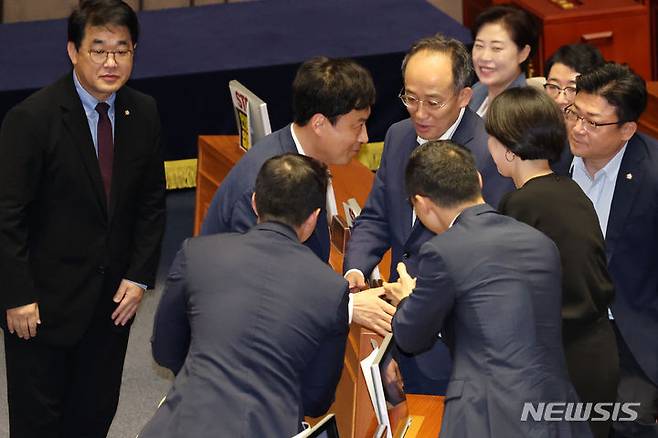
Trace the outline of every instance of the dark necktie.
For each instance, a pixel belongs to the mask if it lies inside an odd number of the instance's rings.
[[[97,127],[97,134],[98,156],[99,164],[104,186],[106,197],[106,201],[109,205],[113,160],[113,140],[111,123],[108,115],[109,105],[103,102],[99,102],[95,108],[99,115]]]

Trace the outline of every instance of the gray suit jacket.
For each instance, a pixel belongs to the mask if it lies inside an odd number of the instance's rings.
[[[394,317],[393,332],[399,349],[413,353],[423,351],[431,347],[440,331],[449,337],[448,342],[452,347],[454,365],[447,391],[441,436],[470,438],[547,437],[591,437],[587,423],[521,421],[524,402],[578,401],[567,374],[561,339],[561,285],[559,253],[553,242],[537,230],[498,213],[485,203],[465,210],[449,230],[433,238],[423,245],[416,288],[410,296],[401,302]]]
[[[175,261],[156,315],[152,343],[154,357],[158,363],[177,373],[176,379],[164,402],[141,434],[140,438],[195,437],[290,437],[298,432],[300,420],[304,415],[317,416],[324,414],[332,402],[342,368],[347,332],[347,283],[300,242],[292,229],[282,224],[269,222],[257,225],[245,234],[221,234],[190,239],[185,242]]]
[[[486,98],[488,94],[488,87],[481,82],[477,82],[472,86],[473,94],[470,101],[468,106],[473,112],[477,112],[480,107]],[[509,88],[522,87],[526,87],[526,75],[522,73],[507,87]]]

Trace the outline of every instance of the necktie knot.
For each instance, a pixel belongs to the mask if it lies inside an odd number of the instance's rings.
[[[107,103],[103,102],[100,102],[96,105],[95,110],[101,115],[106,115],[108,114],[109,106]]]

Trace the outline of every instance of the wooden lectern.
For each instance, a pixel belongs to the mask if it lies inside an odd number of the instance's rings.
[[[370,401],[360,367],[360,361],[369,354],[370,338],[377,338],[380,343],[381,338],[353,323],[347,342],[343,372],[337,388],[335,402],[328,411],[335,413],[341,438],[370,438],[374,430],[375,414]],[[194,229],[195,235],[199,233],[201,224],[215,192],[223,179],[244,153],[238,146],[238,136],[199,136],[196,201]],[[340,215],[343,215],[341,204],[349,198],[355,198],[362,207],[364,205],[374,179],[372,172],[354,159],[350,164],[343,166],[330,166],[333,177],[332,182]],[[436,438],[439,433],[443,411],[443,397],[411,395],[409,399],[409,410],[414,419],[406,437],[410,438],[419,437]],[[337,272],[342,272],[342,255],[335,246],[331,247],[330,263]],[[384,278],[388,278],[390,261],[390,252],[385,255],[380,266],[380,272]]]

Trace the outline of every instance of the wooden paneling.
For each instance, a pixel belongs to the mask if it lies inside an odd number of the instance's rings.
[[[546,0],[511,0],[511,2],[531,13],[540,20],[542,28],[537,55],[534,59],[535,75],[543,75],[544,61],[563,45],[586,42],[597,46],[607,60],[629,64],[633,70],[647,80],[651,78],[652,70],[651,55],[651,28],[648,2],[639,2],[635,0],[581,0],[582,4],[569,10],[565,10]]]
[[[653,62],[653,76],[652,78],[654,81],[658,81],[658,0],[651,0],[651,8],[650,12],[651,16],[651,59]]]
[[[463,0],[463,24],[465,27],[472,28],[476,17],[482,12],[494,3],[490,0]]]
[[[647,108],[646,110],[640,119],[639,124],[639,130],[650,135],[658,140],[658,82],[647,82],[648,100]]]

